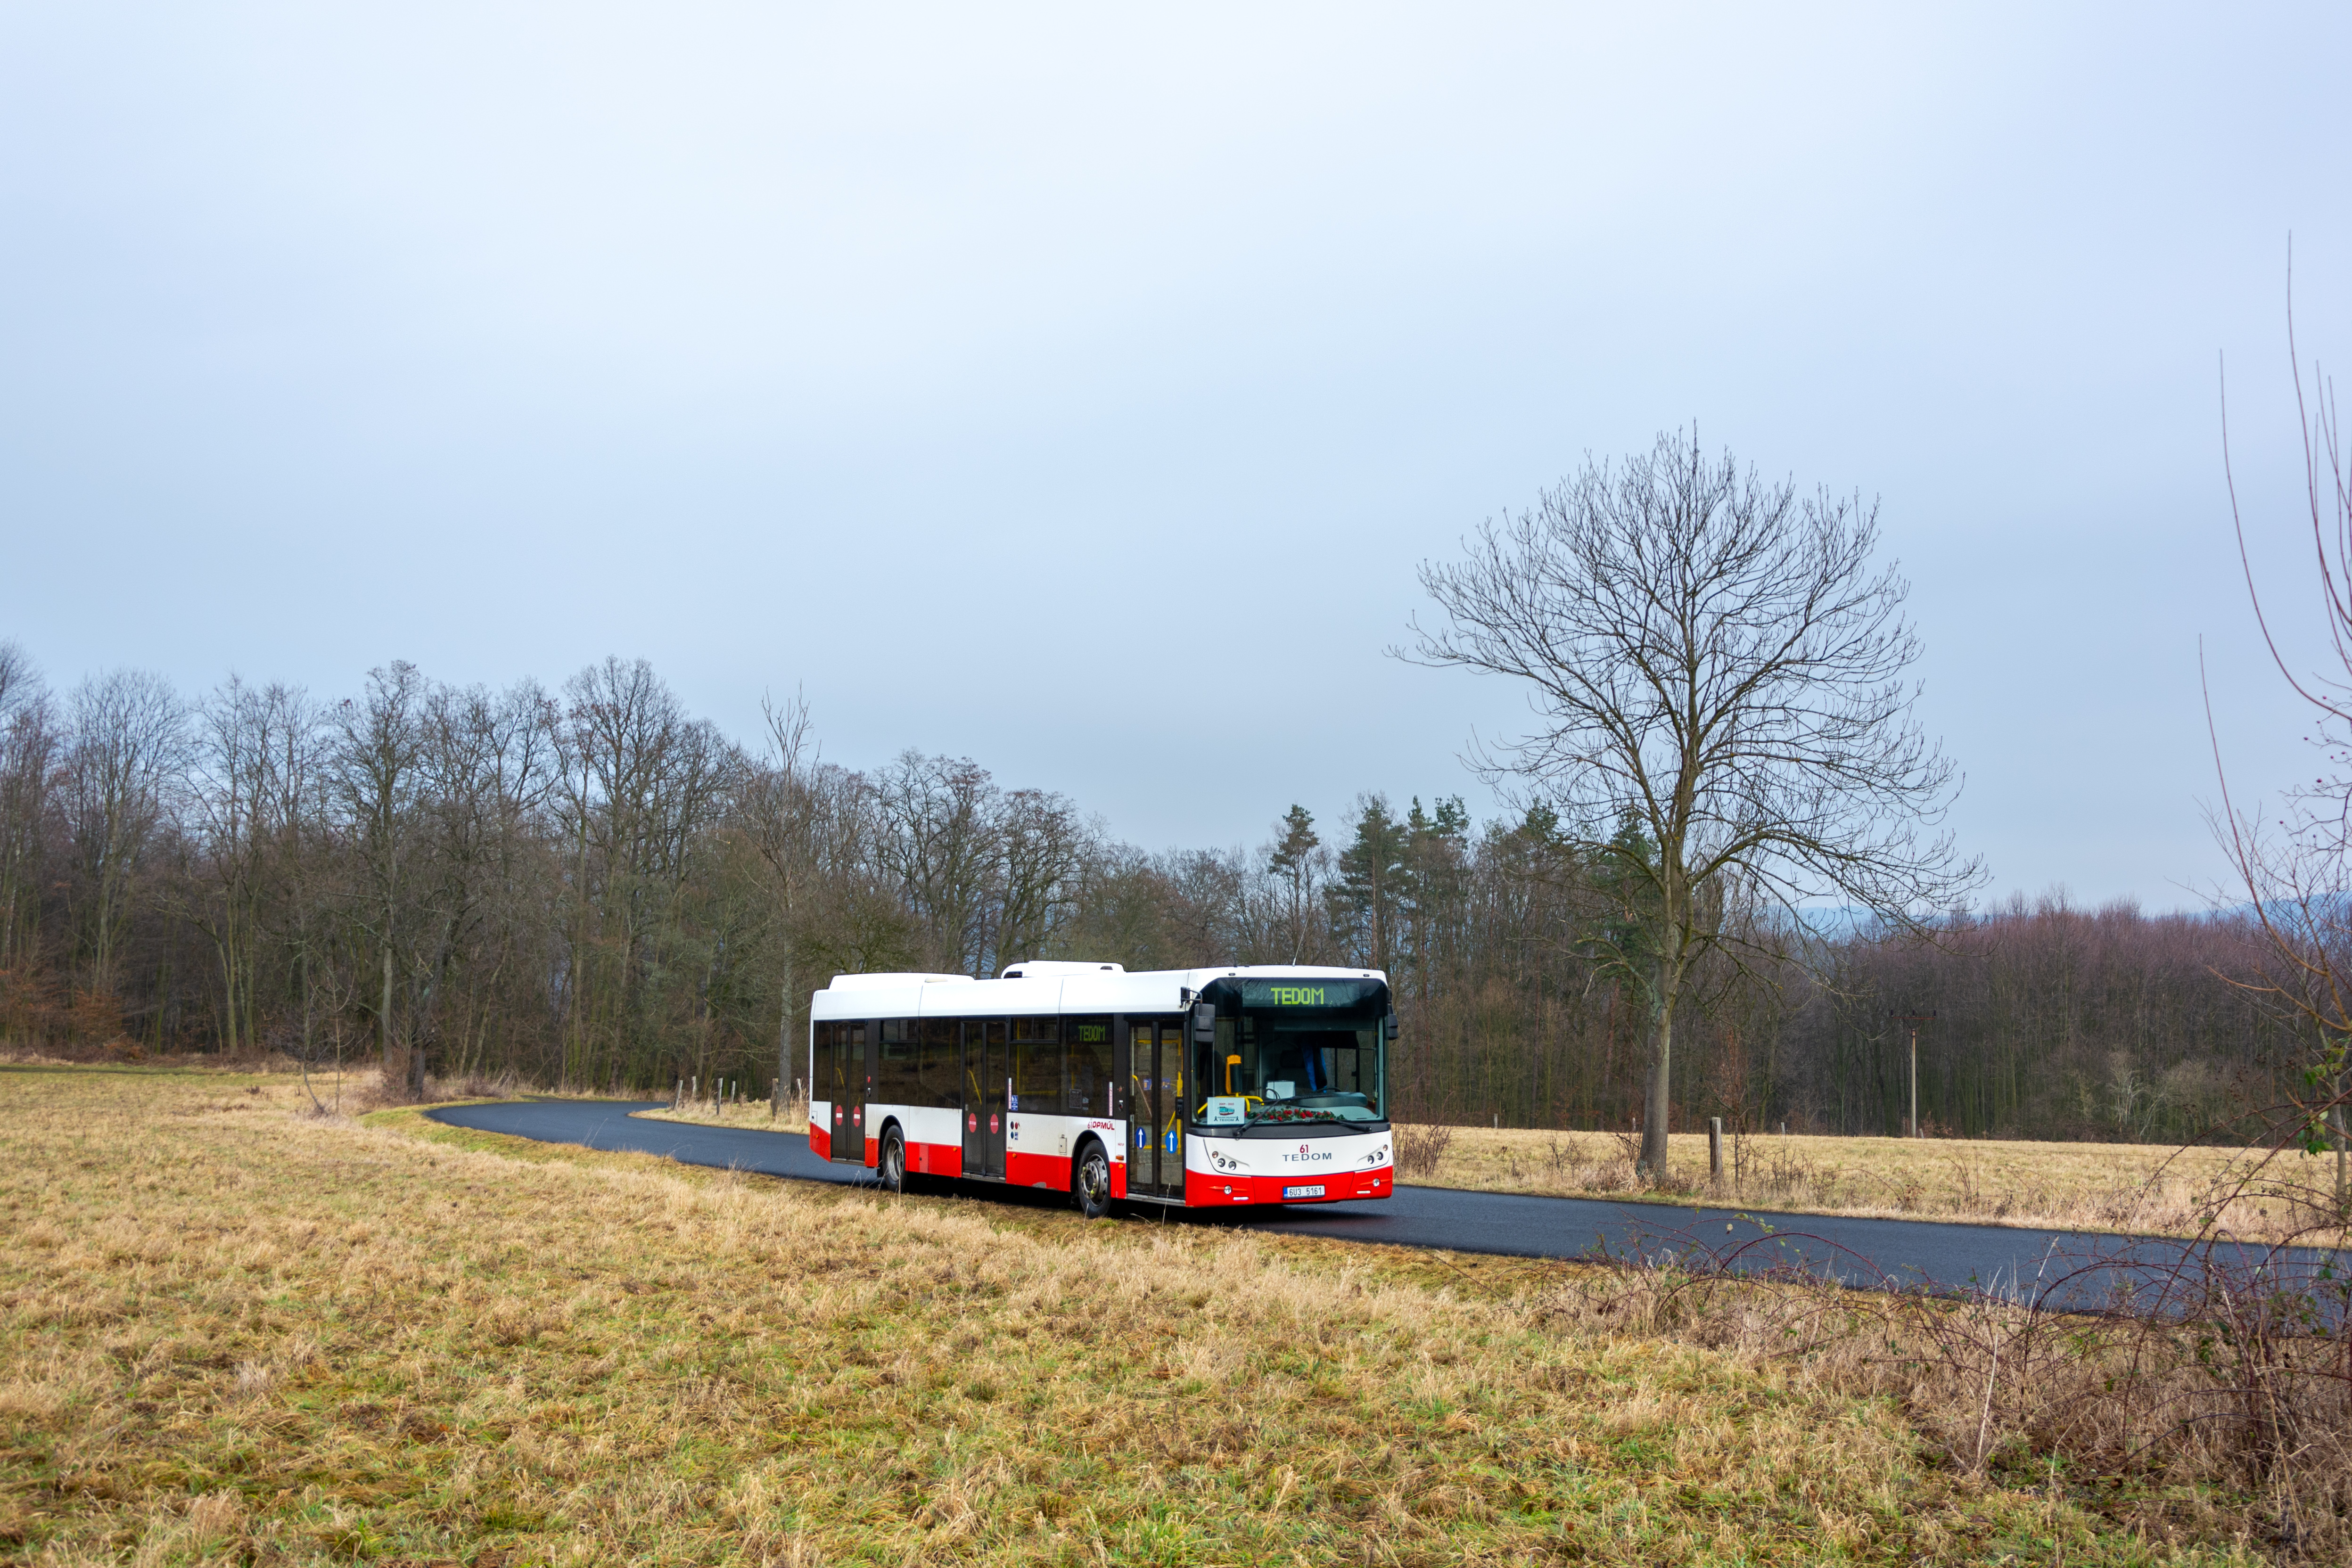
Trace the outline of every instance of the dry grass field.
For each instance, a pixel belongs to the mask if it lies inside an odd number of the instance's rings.
[[[2325,1218],[2307,1199],[2334,1187],[2334,1156],[2284,1155],[2256,1173],[2260,1152],[2149,1145],[1759,1134],[1724,1140],[1725,1178],[1711,1184],[1706,1134],[1673,1134],[1668,1181],[1649,1191],[1637,1188],[1629,1141],[1606,1134],[1455,1127],[1400,1129],[1400,1177],[1433,1186],[1559,1196],[1624,1197],[1802,1212],[1924,1217],[1995,1224],[2189,1237],[2207,1225],[2239,1236],[2265,1240],[2304,1232]],[[1440,1145],[1433,1164],[1412,1171],[1405,1163],[1417,1138],[1423,1148]]]
[[[0,1071],[0,1557],[26,1563],[2135,1563],[2244,1560],[2258,1498],[2148,1471],[2076,1475],[2075,1461],[2022,1452],[1991,1462],[1969,1389],[1942,1414],[1899,1392],[1839,1392],[1813,1357],[1759,1343],[1750,1306],[1678,1316],[1657,1283],[1586,1269],[1265,1238],[1210,1224],[1084,1223],[1060,1209],[787,1185],[441,1128],[407,1111],[321,1119],[283,1075],[16,1065]]]

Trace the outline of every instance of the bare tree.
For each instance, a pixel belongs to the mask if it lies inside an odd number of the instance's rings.
[[[990,963],[997,968],[1013,960],[1054,952],[1071,917],[1083,869],[1099,837],[1066,796],[1025,788],[1006,793],[998,800],[994,823],[1001,866]]]
[[[188,836],[193,862],[180,912],[212,942],[222,982],[221,1040],[228,1051],[257,1043],[260,1026],[259,959],[270,887],[312,811],[320,725],[315,706],[300,691],[275,683],[257,690],[233,675],[199,707],[199,731],[187,788]]]
[[[1170,950],[1158,967],[1190,967],[1235,960],[1244,944],[1248,870],[1243,852],[1238,846],[1226,850],[1171,851],[1159,857],[1158,863],[1165,891],[1166,939]]]
[[[1069,920],[1056,944],[1062,953],[1121,960],[1130,968],[1182,968],[1233,962],[1251,950],[1247,901],[1251,886],[1249,868],[1240,851],[1171,851],[1154,857],[1130,845],[1096,840],[1085,852],[1071,893]]]
[[[947,939],[926,932],[919,915],[906,897],[902,864],[881,791],[868,777],[832,765],[824,765],[810,770],[811,846],[816,859],[803,918],[793,934],[797,970],[804,961],[811,968],[842,972],[936,967]]]
[[[577,849],[578,926],[572,967],[579,982],[571,1071],[592,1082],[644,1067],[662,1009],[679,1003],[670,963],[682,890],[698,870],[709,830],[722,818],[740,777],[742,757],[708,720],[694,719],[646,661],[609,659],[573,676],[557,741],[560,813]],[[587,977],[600,972],[605,977],[601,1039]]]
[[[515,941],[499,918],[509,897],[533,882],[530,844],[537,813],[551,789],[553,738],[541,720],[547,701],[541,688],[527,680],[502,695],[480,686],[431,688],[421,705],[418,727],[425,810],[415,878],[420,917],[411,928],[410,1011],[418,1039],[446,1040],[444,1018],[455,1010],[456,1063],[464,1067],[478,1051],[481,1022],[478,990],[497,988],[515,957]],[[473,979],[452,1008],[447,996],[461,972]],[[488,961],[463,964],[468,955]]]
[[[990,973],[992,904],[999,879],[1002,842],[999,828],[1000,791],[986,769],[969,760],[927,756],[909,749],[883,771],[877,784],[877,799],[885,829],[877,848],[900,882],[903,899],[940,946],[934,961],[973,975]]]
[[[187,766],[187,708],[163,677],[148,672],[119,670],[82,682],[72,701],[72,740],[65,761],[65,799],[82,909],[82,936],[91,990],[104,995],[114,989],[121,942],[128,927],[135,883],[158,829],[167,825],[173,790]]]
[[[766,731],[766,755],[748,769],[740,801],[752,845],[771,882],[776,916],[780,993],[776,1076],[771,1111],[782,1103],[795,1077],[795,1019],[800,997],[794,950],[803,894],[820,861],[816,835],[824,816],[811,776],[818,762],[806,697],[798,692],[780,704],[763,696],[761,710]]]
[[[1958,856],[1948,836],[1922,837],[1950,804],[1954,771],[1911,717],[1916,689],[1905,680],[1918,646],[1900,611],[1906,585],[1891,566],[1874,571],[1875,508],[1823,492],[1801,497],[1793,483],[1767,484],[1675,434],[1618,466],[1592,460],[1528,512],[1484,526],[1456,564],[1424,563],[1419,577],[1447,619],[1434,630],[1414,623],[1418,661],[1504,674],[1527,683],[1537,723],[1478,756],[1488,775],[1517,777],[1559,807],[1564,830],[1618,891],[1613,920],[1589,936],[1609,946],[1647,1001],[1651,1052],[1640,1163],[1654,1176],[1665,1167],[1675,1014],[1701,958],[1726,945],[1727,911],[1744,898],[1780,907],[1783,919],[1748,930],[1801,931],[1803,905],[1833,897],[1901,925],[1939,909],[1978,881],[1979,866]]]
[[[409,881],[424,785],[420,716],[429,686],[415,665],[399,660],[370,673],[365,696],[343,701],[333,716],[338,740],[331,766],[331,786],[365,871],[365,891],[352,908],[352,924],[368,936],[381,969],[374,1012],[384,1071],[389,1075],[395,1063],[395,971],[407,924]],[[411,1097],[421,1099],[425,1086],[422,1048],[410,1041],[404,1079]]]
[[[58,747],[58,722],[46,685],[32,660],[15,641],[0,641],[0,973],[30,958],[37,939],[45,833]]]
[[[2288,343],[2303,448],[2305,508],[2296,531],[2307,528],[2311,564],[2309,584],[2329,646],[2323,671],[2299,672],[2278,644],[2257,586],[2229,452],[2225,400],[2223,452],[2233,525],[2260,632],[2280,674],[2312,711],[2325,770],[2307,786],[2288,793],[2274,830],[2265,833],[2259,818],[2235,810],[2222,773],[2223,810],[2217,827],[2273,956],[2260,988],[2304,1025],[2313,1043],[2291,1106],[2294,1133],[2309,1154],[2336,1149],[2336,1200],[2340,1211],[2352,1205],[2352,1178],[2345,1168],[2352,1142],[2352,453],[2347,453],[2333,380],[2315,362],[2307,389],[2294,329],[2290,261]]]

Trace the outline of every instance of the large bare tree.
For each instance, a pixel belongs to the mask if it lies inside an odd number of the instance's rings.
[[[1619,465],[1592,459],[1527,512],[1484,525],[1457,562],[1423,564],[1419,578],[1445,617],[1442,625],[1413,624],[1418,661],[1500,674],[1526,684],[1535,723],[1477,751],[1489,776],[1516,778],[1559,809],[1562,826],[1615,906],[1585,931],[1638,986],[1648,1007],[1650,1047],[1640,1164],[1654,1176],[1665,1168],[1675,1024],[1703,958],[1741,942],[1781,942],[1802,934],[1805,906],[1831,899],[1901,925],[1938,910],[1974,884],[1979,870],[1935,829],[1955,793],[1955,771],[1914,721],[1916,637],[1901,613],[1906,585],[1892,566],[1874,567],[1875,507],[1759,476],[1676,433]],[[1768,917],[1732,922],[1736,908],[1762,904]]]

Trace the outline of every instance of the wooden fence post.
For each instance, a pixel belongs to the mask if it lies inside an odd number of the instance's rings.
[[[1711,1177],[1719,1181],[1723,1174],[1722,1140],[1723,1133],[1723,1119],[1719,1116],[1709,1118],[1709,1161]]]

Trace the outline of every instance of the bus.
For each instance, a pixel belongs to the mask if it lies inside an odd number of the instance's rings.
[[[1198,1207],[1323,1203],[1390,1197],[1394,1155],[1389,1123],[1387,1055],[1398,1024],[1383,972],[1316,967],[1251,967],[1130,973],[1116,963],[1034,961],[1008,965],[997,979],[918,973],[840,974],[812,998],[809,1147],[817,1157],[875,1170],[881,1187],[895,1193],[929,1178],[1066,1191],[1088,1218],[1108,1214],[1114,1203]]]

